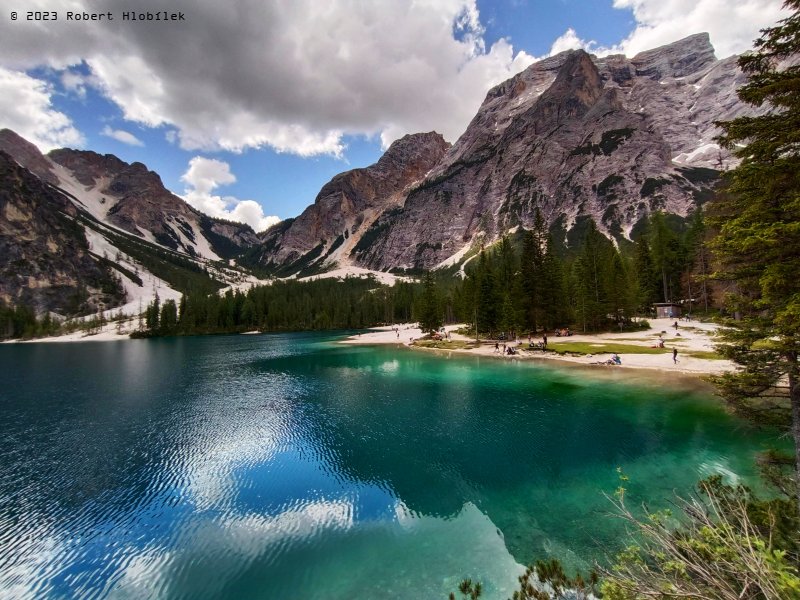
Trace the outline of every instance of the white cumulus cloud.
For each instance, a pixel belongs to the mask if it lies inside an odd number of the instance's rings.
[[[281,220],[276,216],[266,216],[260,204],[253,200],[241,200],[231,196],[221,196],[213,193],[216,188],[237,182],[236,178],[230,170],[229,164],[223,161],[196,156],[190,160],[188,169],[181,178],[187,185],[182,198],[193,207],[210,216],[249,224],[257,232],[262,231]]]
[[[614,8],[632,9],[637,24],[635,29],[620,45],[627,55],[632,56],[639,52],[669,43],[695,33],[708,32],[719,59],[751,49],[753,40],[759,36],[760,29],[774,25],[780,19],[788,15],[780,0],[614,0]]]
[[[144,143],[134,135],[127,131],[118,129],[114,129],[109,126],[105,126],[101,132],[102,135],[109,137],[126,144],[136,146],[144,146]]]
[[[583,49],[591,53],[601,55],[609,53],[612,49],[605,48],[600,46],[593,40],[585,40],[579,37],[577,33],[574,29],[570,28],[554,41],[551,47],[549,55],[551,56],[567,50]]]
[[[53,107],[51,99],[53,91],[50,85],[25,73],[0,67],[0,128],[9,128],[36,145],[44,152],[57,148],[68,146],[81,146],[84,142],[82,135],[73,125],[69,117]]]
[[[671,43],[696,33],[708,32],[718,58],[723,58],[750,50],[761,29],[774,25],[778,20],[789,15],[778,0],[613,0],[613,6],[618,9],[630,9],[633,13],[636,24],[633,30],[626,38],[611,46],[603,46],[594,41],[582,38],[572,27],[553,42],[549,55],[572,49],[583,49],[599,56],[615,53],[621,53],[631,57],[640,52]]]
[[[306,156],[343,153],[343,135],[380,135],[384,146],[405,133],[436,130],[452,141],[462,133],[490,88],[531,64],[533,58],[502,40],[486,48],[476,0],[397,0],[386,2],[293,0],[240,0],[232,4],[211,0],[171,0],[167,9],[186,13],[187,22],[135,24],[99,22],[81,26],[81,36],[75,35],[75,23],[31,24],[0,19],[0,37],[4,42],[3,63],[21,69],[46,66],[57,70],[84,63],[92,74],[82,80],[67,75],[62,84],[78,93],[87,81],[118,106],[127,120],[149,127],[167,126],[182,149],[239,151],[262,146]],[[29,0],[32,7],[78,11],[121,13],[132,8],[128,0]]]

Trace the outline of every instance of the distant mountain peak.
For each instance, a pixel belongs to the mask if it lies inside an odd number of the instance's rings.
[[[641,52],[631,59],[631,63],[635,66],[637,75],[657,79],[668,77],[676,78],[685,77],[703,70],[711,66],[717,61],[713,45],[711,43],[709,34],[705,32],[692,35],[672,43],[654,49]]]
[[[22,137],[10,129],[0,129],[0,150],[5,152],[21,165],[29,170],[43,180],[51,184],[56,184],[58,180],[50,164],[35,145]]]

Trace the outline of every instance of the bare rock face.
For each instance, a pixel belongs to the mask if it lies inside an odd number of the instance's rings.
[[[51,311],[66,314],[115,306],[125,297],[124,291],[110,270],[99,257],[92,255],[82,227],[75,221],[78,211],[69,198],[19,164],[4,151],[0,151],[0,300],[9,305],[25,304],[40,313]]]
[[[290,272],[293,264],[299,270],[310,263],[333,262],[347,258],[364,233],[379,216],[402,206],[408,186],[422,179],[443,157],[449,146],[439,133],[431,132],[406,136],[394,142],[377,163],[366,168],[356,169],[337,175],[320,190],[314,204],[310,206],[296,219],[276,225],[263,235],[264,244],[260,255],[255,260],[266,266],[285,265]]]
[[[21,165],[26,168],[42,180],[57,186],[58,179],[54,172],[50,163],[39,150],[36,146],[23,138],[10,129],[0,129],[0,150],[5,152],[16,160]]]
[[[732,118],[751,110],[738,101],[735,90],[745,81],[734,59],[717,60],[707,34],[699,34],[661,48],[644,52],[631,59],[618,55],[598,59],[580,50],[567,52],[537,63],[490,91],[467,130],[424,180],[409,191],[401,209],[384,213],[375,221],[351,254],[357,264],[375,269],[435,267],[478,239],[489,243],[516,226],[530,227],[537,208],[549,224],[569,231],[579,219],[591,217],[609,237],[626,238],[652,211],[660,210],[684,216],[710,195],[719,170],[730,165],[731,158],[712,139],[719,133],[713,122]]]
[[[94,152],[68,149],[59,149],[49,153],[48,157],[63,168],[84,187],[86,192],[100,193],[102,206],[86,202],[86,207],[92,209],[95,216],[137,236],[151,238],[158,244],[190,255],[210,258],[227,257],[259,242],[258,238],[249,226],[235,223],[224,223],[200,213],[164,187],[160,177],[140,162],[129,164],[112,155],[101,155]],[[75,193],[76,199],[81,202],[81,193]]]

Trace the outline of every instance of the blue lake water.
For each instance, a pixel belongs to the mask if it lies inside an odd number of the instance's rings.
[[[101,343],[0,345],[0,429],[0,598],[319,599],[385,598],[444,599],[466,575],[484,582],[487,598],[508,598],[522,565],[537,557],[557,556],[574,568],[605,558],[626,540],[605,493],[612,493],[618,484],[617,466],[629,476],[629,496],[659,506],[712,473],[752,480],[754,455],[774,440],[727,415],[708,393],[670,379],[631,383],[621,374],[599,379],[583,370],[378,347],[344,346],[330,333],[185,338]]]

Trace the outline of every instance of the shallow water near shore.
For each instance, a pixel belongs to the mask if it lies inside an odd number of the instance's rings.
[[[775,441],[729,416],[704,388],[675,380],[596,377],[583,370],[378,347],[344,346],[331,334],[206,337],[97,343],[0,346],[0,420],[5,442],[0,458],[0,598],[423,598],[445,598],[465,575],[484,582],[488,599],[510,597],[520,566],[536,557],[557,556],[574,569],[602,559],[626,542],[621,522],[608,516],[612,507],[602,492],[612,493],[618,484],[617,466],[627,473],[630,498],[658,507],[691,490],[698,479],[716,473],[752,482],[754,454]]]

